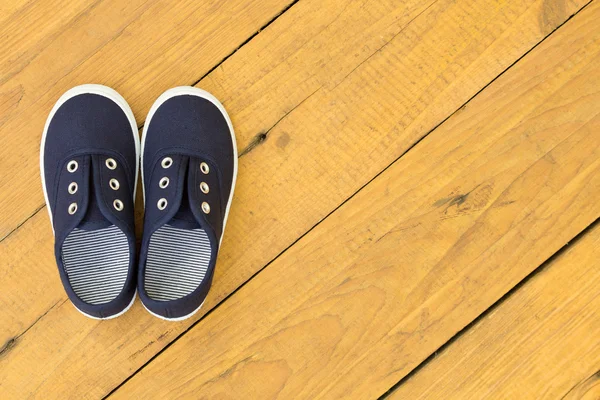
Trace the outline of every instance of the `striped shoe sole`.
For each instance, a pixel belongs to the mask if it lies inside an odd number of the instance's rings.
[[[179,299],[193,292],[200,284],[206,275],[210,261],[211,253],[210,243],[205,231],[201,229],[181,229],[166,224],[153,233],[149,243],[144,283],[146,292],[151,299],[159,301],[167,301]]]

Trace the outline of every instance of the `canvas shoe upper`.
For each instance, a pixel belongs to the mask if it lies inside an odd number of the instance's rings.
[[[41,176],[46,203],[55,237],[55,255],[61,279],[68,296],[78,310],[93,318],[112,318],[126,311],[135,299],[135,266],[134,196],[138,169],[139,137],[134,116],[125,100],[115,90],[99,85],[82,85],[69,90],[58,101],[48,117],[41,142],[40,159]]]
[[[164,319],[177,320],[189,317],[199,309],[206,297],[212,281],[217,256],[233,194],[237,170],[237,153],[234,133],[228,116],[220,102],[207,92],[193,87],[177,87],[169,90],[159,97],[152,107],[147,118],[142,138],[142,173],[145,205],[144,228],[139,262],[138,291],[145,307],[153,314]]]

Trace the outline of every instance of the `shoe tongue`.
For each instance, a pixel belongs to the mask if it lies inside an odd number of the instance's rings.
[[[86,212],[81,222],[77,227],[78,229],[90,231],[105,228],[113,225],[103,214],[99,206],[100,194],[96,187],[95,181],[99,179],[95,163],[91,162],[91,167],[89,181],[87,184],[88,188],[88,194],[89,198]]]
[[[181,201],[177,210],[173,217],[167,222],[168,225],[183,229],[212,229],[203,218],[198,205],[199,201],[196,197],[193,189],[194,185],[194,176],[190,168],[190,157],[184,157],[182,164],[181,180],[179,185],[182,189],[180,196]]]
[[[201,221],[197,220],[192,210],[191,203],[192,200],[190,194],[188,181],[190,179],[188,171],[189,167],[189,163],[185,162],[184,170],[182,171],[184,178],[182,185],[183,191],[181,195],[181,201],[177,211],[173,217],[167,224],[178,228],[187,229],[194,229],[203,228]]]

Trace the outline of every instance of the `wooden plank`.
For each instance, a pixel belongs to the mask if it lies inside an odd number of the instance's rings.
[[[600,398],[600,347],[598,341],[600,337],[600,298],[598,290],[600,286],[600,223],[591,230],[507,299],[399,387],[389,398],[394,399],[442,398],[449,399],[515,399],[538,399],[542,398],[567,399]]]
[[[553,3],[512,1],[495,4],[481,0],[439,1],[428,8],[419,1],[385,5],[390,8],[362,7],[356,2],[327,2],[338,9],[322,12],[323,2],[302,0],[200,83],[223,99],[232,116],[242,150],[261,132],[268,131],[267,139],[241,158],[238,184],[211,294],[196,319],[232,292],[351,195],[476,92],[583,4],[569,2],[567,8],[551,7]],[[43,209],[0,245],[0,274],[10,277],[11,285],[3,294],[0,320],[6,321],[0,341],[12,344],[0,359],[0,388],[17,396],[25,391],[41,396],[51,392],[58,396],[101,396],[114,387],[192,324],[193,320],[174,325],[152,319],[137,303],[127,315],[114,321],[99,323],[82,319],[65,299],[56,276],[47,216]],[[334,50],[351,40],[356,44],[353,68],[341,64],[349,53],[339,54]],[[334,88],[319,90],[312,86],[314,82],[335,82]],[[321,65],[339,65],[330,81],[327,69],[314,67]],[[561,18],[545,19],[549,8]],[[286,80],[273,81],[284,68]],[[262,114],[258,105],[273,101]],[[346,29],[351,21],[358,21],[355,30]],[[301,63],[308,55],[311,63]]]
[[[278,25],[278,36],[266,35],[256,42],[254,52],[243,52],[246,63],[228,64],[214,74],[214,82],[202,82],[204,86],[229,100],[227,107],[239,112],[237,119],[257,121],[247,125],[235,122],[243,150],[259,133],[264,132],[321,86],[330,89],[341,82],[351,71],[394,39],[394,46],[401,46],[407,55],[390,60],[412,74],[395,78],[394,84],[406,86],[406,94],[394,100],[413,110],[396,123],[396,128],[411,133],[413,127],[419,132],[433,121],[423,119],[423,111],[439,122],[452,111],[459,93],[474,93],[489,81],[489,70],[500,71],[583,5],[588,0],[515,1],[472,5],[452,5],[447,0],[419,2],[373,1],[363,8],[363,1],[338,0],[325,3],[311,0],[294,12],[296,25]],[[92,82],[107,84],[121,92],[130,103],[138,121],[142,121],[154,99],[167,87],[193,83],[292,0],[211,2],[139,0],[124,2],[102,1],[67,28],[16,75],[0,87],[0,113],[6,120],[0,123],[0,137],[6,145],[0,151],[0,170],[7,171],[0,184],[0,239],[43,205],[36,160],[43,125],[47,114],[59,95],[73,85]],[[429,20],[404,31],[402,27],[434,3],[436,9],[428,10]],[[433,17],[446,14],[467,19],[450,20],[446,18],[447,26],[440,25]],[[427,47],[428,40],[438,40],[439,50]],[[458,40],[455,48],[444,36]],[[462,10],[445,12],[458,7]]]
[[[28,4],[28,0],[12,0],[14,1],[0,3],[0,22],[3,22],[11,18],[12,18],[13,14],[19,10],[24,8],[25,5]]]
[[[457,113],[275,261],[128,381],[111,398],[161,398],[202,396],[206,398],[373,398],[383,393],[600,215],[600,115],[596,106],[600,100],[600,3],[591,4]]]
[[[50,1],[34,1],[13,13],[13,17],[1,26],[3,42],[0,53],[0,138],[4,144],[0,150],[0,169],[3,175],[0,184],[0,238],[4,238],[44,203],[39,177],[38,148],[45,120],[56,99],[71,86],[84,83],[102,83],[115,88],[128,100],[139,123],[143,121],[150,106],[157,96],[169,87],[194,84],[202,76],[289,5],[293,0],[238,0],[220,1],[114,0],[76,3],[72,8],[69,1],[54,0]],[[59,13],[59,18],[48,18]]]
[[[0,4],[0,55],[0,83],[5,83],[17,71],[22,69],[45,47],[50,43],[68,26],[77,18],[94,7],[94,0],[75,1],[63,0],[52,0],[44,2],[5,1]],[[55,13],[52,18],[48,18],[48,10],[63,10],[59,13]]]

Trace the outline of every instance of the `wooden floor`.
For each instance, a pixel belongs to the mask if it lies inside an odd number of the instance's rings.
[[[600,399],[600,160],[600,0],[229,0],[225,1],[93,0],[11,0],[0,3],[0,370],[0,399],[89,399],[204,398],[261,399],[371,398],[409,399]],[[97,82],[115,88],[129,101],[141,129],[152,101],[168,87],[191,84],[209,91],[222,101],[234,122],[240,155],[238,182],[211,292],[202,310],[189,320],[173,324],[150,316],[138,301],[124,317],[100,322],[82,317],[66,299],[54,262],[53,239],[39,179],[38,149],[45,118],[57,98],[72,85]]]

